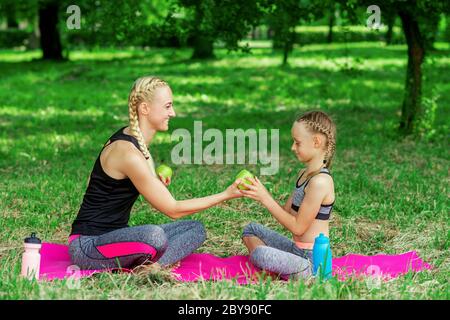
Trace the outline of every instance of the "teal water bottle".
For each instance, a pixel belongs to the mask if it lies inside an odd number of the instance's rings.
[[[318,272],[318,276],[323,279],[329,279],[332,275],[332,254],[330,246],[329,238],[322,233],[320,233],[318,237],[315,238],[313,249],[313,273],[316,277]]]

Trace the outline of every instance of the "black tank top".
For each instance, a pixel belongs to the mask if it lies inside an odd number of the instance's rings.
[[[103,170],[100,160],[100,154],[107,145],[105,144],[97,158],[90,176],[90,180],[77,216],[72,225],[71,235],[77,234],[84,235],[98,235],[118,229],[128,227],[128,223],[132,206],[139,195],[139,193],[129,178],[121,179],[115,179],[106,174]],[[110,137],[111,143],[118,140],[124,140],[132,142],[140,151],[137,139],[132,136],[123,133],[124,126]]]

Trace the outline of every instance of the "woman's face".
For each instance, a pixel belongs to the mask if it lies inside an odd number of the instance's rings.
[[[320,141],[314,138],[314,135],[310,132],[308,130],[304,122],[300,121],[301,122],[295,121],[292,127],[291,132],[292,137],[294,141],[293,142],[291,149],[297,157],[301,162],[305,163],[311,160],[320,150]]]
[[[172,92],[169,86],[163,86],[165,87],[160,87],[155,90],[152,101],[151,100],[149,111],[147,118],[151,127],[157,131],[167,131],[169,127],[169,119],[176,116],[173,106],[173,101]]]

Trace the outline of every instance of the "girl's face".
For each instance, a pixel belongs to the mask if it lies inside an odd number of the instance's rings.
[[[147,118],[151,127],[157,131],[167,131],[169,127],[169,119],[176,116],[175,111],[173,107],[173,100],[171,88],[167,86],[163,86],[165,87],[160,87],[155,90],[150,106]]]
[[[308,131],[307,127],[304,122],[300,121],[301,122],[295,121],[292,127],[291,132],[292,137],[294,141],[293,142],[291,149],[297,157],[301,162],[306,163],[323,151],[322,149],[323,139],[320,138],[319,135],[315,135]]]

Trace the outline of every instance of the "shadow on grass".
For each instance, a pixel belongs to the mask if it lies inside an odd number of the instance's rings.
[[[0,128],[12,139],[18,139],[56,132],[63,135],[75,132],[81,135],[98,134],[102,133],[105,138],[122,124],[126,125],[127,112],[126,97],[133,81],[142,74],[155,74],[167,79],[173,90],[176,110],[181,116],[172,121],[173,129],[189,125],[194,120],[203,120],[205,124],[220,128],[233,128],[248,124],[276,127],[290,126],[296,114],[304,110],[322,109],[333,115],[342,125],[344,136],[383,135],[393,131],[394,125],[399,119],[398,113],[403,98],[404,66],[393,65],[375,70],[359,70],[357,64],[355,68],[339,67],[331,70],[308,66],[292,66],[282,67],[278,65],[247,67],[238,63],[241,57],[278,57],[277,53],[266,50],[260,50],[251,55],[236,54],[205,62],[190,60],[188,50],[155,49],[149,52],[134,53],[127,57],[113,57],[107,60],[83,59],[59,63],[40,61],[6,63],[0,62],[3,75],[0,85],[0,98],[4,102]],[[292,58],[298,59],[314,57],[323,54],[337,57],[347,53],[352,57],[364,57],[371,59],[403,57],[403,52],[365,44],[349,46],[348,51],[341,46],[318,49],[296,50]],[[57,110],[64,110],[64,115],[59,114],[41,115],[35,111],[44,110],[49,104]],[[442,69],[431,69],[428,76],[431,81],[438,81],[442,75]],[[124,105],[110,101],[111,92],[118,92]],[[85,106],[97,108],[101,115],[91,115]],[[445,117],[438,117],[438,121],[445,121]],[[385,137],[396,137],[394,132]],[[438,109],[438,116],[445,111]]]
[[[30,143],[40,141],[40,146],[33,146],[38,154],[51,154],[53,149],[59,148],[61,156],[75,155],[81,152],[93,152],[97,154],[101,147],[113,133],[121,127],[128,125],[127,121],[120,121],[107,116],[93,117],[88,114],[58,114],[43,116],[38,114],[16,115],[11,114],[2,116],[3,123],[1,127],[2,131],[9,133],[3,138],[12,142],[12,149],[17,151],[8,150],[7,152],[0,151],[1,156],[4,161],[13,160],[21,150],[26,152],[30,147]],[[238,110],[231,110],[225,115],[221,113],[205,115],[201,117],[176,117],[171,120],[169,134],[175,130],[181,128],[188,129],[193,136],[193,125],[195,120],[201,120],[203,132],[208,129],[213,128],[218,129],[225,134],[225,129],[279,129],[281,143],[287,145],[291,144],[290,129],[297,114],[309,110],[300,108],[296,110],[290,110],[274,112],[259,110],[252,111]],[[358,146],[365,141],[374,139],[381,144],[396,137],[396,132],[392,126],[397,120],[395,114],[389,114],[385,110],[342,104],[327,111],[335,120],[339,129],[340,142],[342,147]],[[85,139],[83,144],[74,141],[59,143],[55,141],[55,136],[80,137]],[[177,143],[164,141],[153,145],[157,149],[168,149]]]

